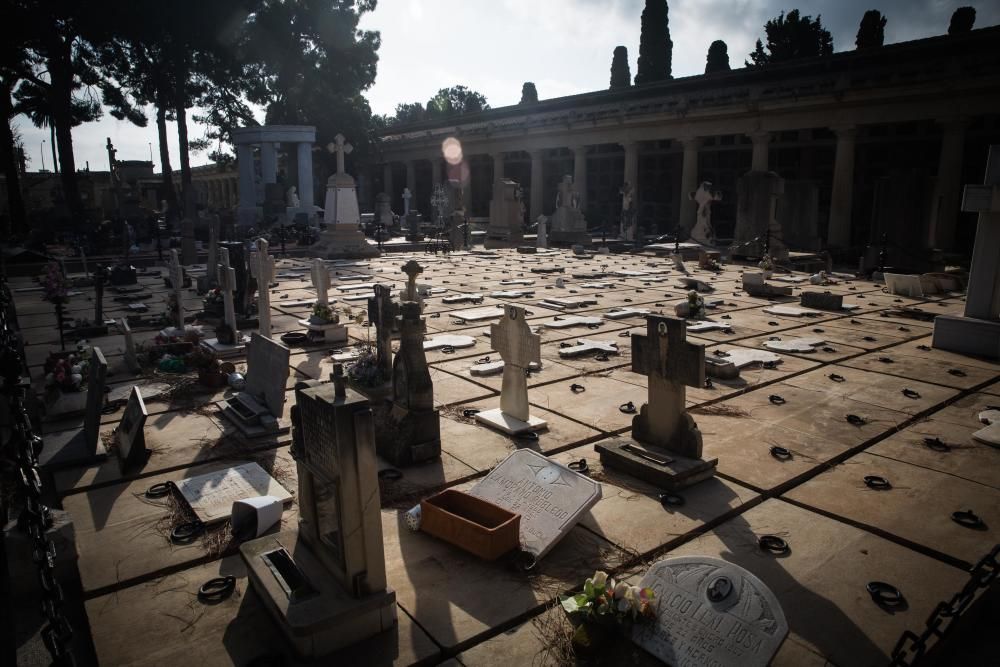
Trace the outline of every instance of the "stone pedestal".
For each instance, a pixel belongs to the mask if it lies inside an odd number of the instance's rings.
[[[360,229],[360,217],[355,186],[353,178],[345,173],[338,173],[328,178],[324,217],[327,229],[321,233],[318,241],[313,247],[314,254],[327,258],[350,258],[378,256],[379,252],[377,246],[369,242]]]
[[[708,460],[680,456],[661,448],[645,445],[633,439],[621,439],[595,444],[595,450],[599,453],[602,464],[622,471],[667,491],[674,492],[678,491],[714,476],[719,459]]]
[[[509,179],[503,179],[497,183],[498,192],[494,191],[494,198],[490,203],[490,220],[484,245],[487,249],[500,248],[513,248],[523,244],[523,238],[521,206],[515,194],[517,183]]]
[[[310,318],[298,320],[298,323],[307,329],[310,341],[315,343],[322,342],[332,344],[343,344],[348,342],[348,334],[346,326],[337,322],[315,322]]]

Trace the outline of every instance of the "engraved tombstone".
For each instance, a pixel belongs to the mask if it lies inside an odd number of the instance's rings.
[[[773,593],[761,580],[740,566],[715,558],[696,556],[667,558],[654,564],[639,584],[644,588],[650,588],[655,592],[656,619],[651,623],[633,625],[632,640],[661,661],[669,665],[763,667],[767,666],[787,635],[789,628],[781,607]]]
[[[520,530],[521,548],[540,560],[559,540],[569,533],[583,515],[601,499],[602,487],[598,482],[573,471],[567,467],[532,450],[522,449],[512,453],[468,492],[473,495],[521,515]]]
[[[297,386],[292,451],[298,469],[300,518],[297,531],[286,531],[242,544],[241,554],[248,567],[251,583],[299,655],[315,657],[370,637],[392,627],[396,623],[395,592],[387,586],[372,413],[367,399],[346,387],[341,365],[335,366],[332,384],[309,380]]]
[[[114,430],[114,437],[120,469],[124,471],[136,467],[146,460],[147,452],[144,436],[144,427],[148,414],[139,387],[133,385],[121,420]]]

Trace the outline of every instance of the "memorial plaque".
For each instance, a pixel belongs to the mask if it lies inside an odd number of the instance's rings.
[[[278,418],[282,415],[285,398],[285,385],[290,371],[289,362],[290,351],[284,345],[254,332],[249,348],[247,363],[247,374],[245,392],[262,402],[274,417]]]
[[[494,319],[498,319],[503,316],[504,310],[501,308],[490,306],[480,308],[457,311],[450,313],[451,317],[465,321],[478,321]]]
[[[520,534],[521,548],[540,559],[579,522],[579,518],[601,499],[601,485],[561,464],[531,450],[523,449],[514,452],[498,465],[481,481],[471,489],[470,493],[511,511],[521,514]]]
[[[654,564],[639,585],[653,589],[656,599],[657,617],[652,623],[634,625],[632,632],[633,641],[667,664],[687,667],[737,665],[744,667],[767,666],[788,633],[788,625],[777,599],[765,584],[744,568],[716,558],[689,556],[665,559]]]
[[[199,520],[207,524],[225,520],[230,518],[233,501],[268,495],[275,497],[286,503],[291,500],[291,495],[257,463],[245,464],[185,479],[175,483],[177,488]]]
[[[121,420],[114,433],[120,467],[124,470],[144,461],[146,454],[144,435],[144,427],[148,414],[139,387],[133,385]]]

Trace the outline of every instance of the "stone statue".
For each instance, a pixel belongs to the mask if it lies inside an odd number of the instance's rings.
[[[301,204],[300,199],[298,195],[296,186],[291,186],[288,190],[286,194],[286,202],[288,207],[293,208],[299,208]]]
[[[567,207],[575,210],[579,208],[579,196],[575,189],[571,175],[565,175],[559,186],[559,190],[557,193],[556,204],[557,208],[563,207]]]
[[[412,195],[408,187],[404,187],[402,197],[404,204],[404,217],[409,215],[410,209],[410,202]]]
[[[689,198],[698,204],[697,215],[697,220],[690,233],[691,239],[700,244],[714,246],[716,241],[714,231],[711,222],[711,204],[715,201],[721,201],[723,195],[720,191],[712,189],[712,182],[705,181],[700,184],[698,190],[689,193]]]
[[[620,238],[627,239],[631,230],[631,226],[630,222],[633,216],[633,189],[630,183],[625,182],[620,189],[620,193],[622,197],[622,209],[620,219],[620,230],[619,234]]]

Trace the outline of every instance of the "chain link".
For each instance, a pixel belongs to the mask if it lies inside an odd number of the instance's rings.
[[[10,437],[2,453],[3,457],[10,460],[23,502],[23,509],[18,519],[18,527],[29,536],[32,546],[32,560],[37,567],[41,601],[41,610],[48,622],[41,632],[42,639],[53,660],[53,666],[75,666],[75,660],[72,651],[73,628],[63,613],[64,593],[55,576],[56,547],[45,532],[53,524],[49,509],[42,502],[43,484],[39,473],[37,456],[41,450],[42,438],[34,432],[24,401],[31,386],[21,381],[26,376],[20,336],[13,322],[14,306],[5,276],[0,276],[0,375],[2,379],[2,393],[8,408]]]
[[[977,597],[979,592],[989,587],[1000,574],[1000,544],[997,544],[990,553],[983,557],[971,571],[969,582],[947,602],[940,602],[934,609],[927,620],[925,629],[920,635],[908,630],[903,632],[892,651],[890,667],[913,667],[926,655],[930,647],[929,643],[934,640],[941,641],[951,632],[957,619],[963,614]]]

